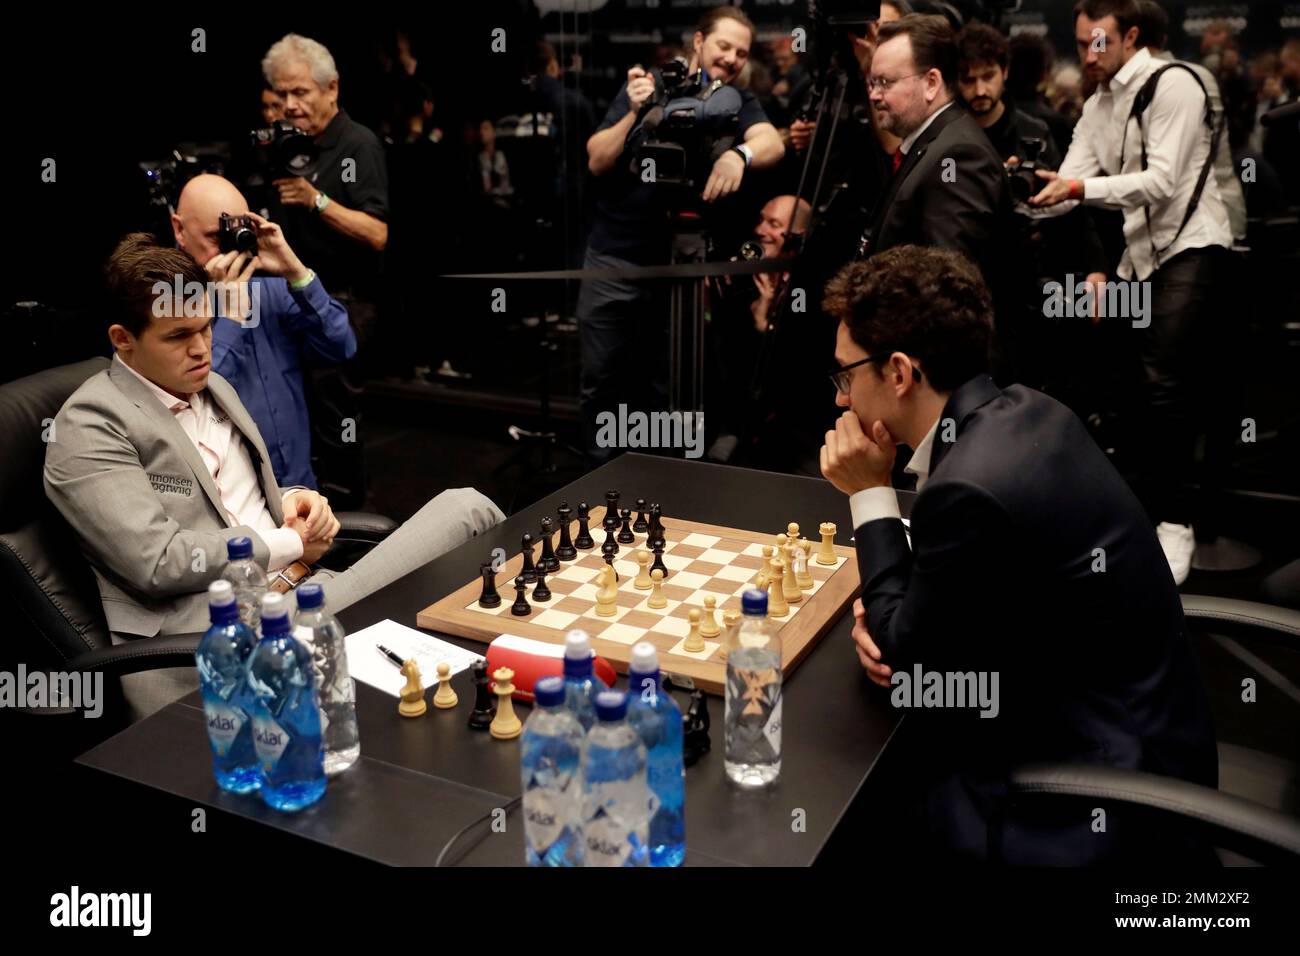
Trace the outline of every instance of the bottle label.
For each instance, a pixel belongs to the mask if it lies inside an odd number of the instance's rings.
[[[290,742],[290,735],[270,716],[258,716],[253,719],[255,749],[265,774],[271,773]]]
[[[561,835],[565,826],[565,803],[561,795],[540,787],[535,788],[524,793],[523,804],[526,836],[534,851],[539,855],[544,855],[547,851]]]
[[[245,715],[239,710],[224,704],[205,701],[204,706],[209,738],[217,756],[224,756],[233,744],[245,722]]]
[[[593,819],[589,820],[584,828],[586,847],[586,862],[588,866],[619,867],[624,866],[632,850],[626,826],[613,817],[602,812]]]
[[[774,753],[779,757],[781,753],[782,719],[783,698],[779,695],[762,732],[768,740]]]

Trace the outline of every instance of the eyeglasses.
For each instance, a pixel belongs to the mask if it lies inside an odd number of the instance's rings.
[[[853,369],[871,362],[886,360],[898,349],[884,349],[876,355],[872,355],[829,372],[830,379],[839,393],[845,395],[849,395],[853,376]],[[913,363],[912,372],[913,380],[919,383],[922,379],[922,374],[919,368]]]
[[[869,92],[874,92],[878,90],[883,93],[887,92],[895,84],[905,79],[924,75],[929,72],[928,70],[895,78],[875,77],[869,77],[866,83]]]

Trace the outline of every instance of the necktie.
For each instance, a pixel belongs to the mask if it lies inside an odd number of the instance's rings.
[[[896,149],[892,157],[892,171],[896,175],[903,161],[903,153],[900,146],[900,148]]]

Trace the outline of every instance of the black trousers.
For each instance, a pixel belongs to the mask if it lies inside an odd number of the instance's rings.
[[[1212,401],[1209,372],[1216,352],[1227,344],[1221,331],[1231,276],[1231,253],[1226,248],[1215,246],[1183,251],[1164,263],[1150,277],[1150,325],[1139,332],[1146,404],[1141,440],[1146,450],[1140,458],[1139,492],[1153,521],[1192,524],[1200,505],[1186,486],[1195,476],[1195,444],[1217,402]]]

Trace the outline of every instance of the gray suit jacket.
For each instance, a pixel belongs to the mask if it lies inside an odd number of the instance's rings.
[[[228,525],[218,491],[194,444],[168,410],[131,372],[116,363],[89,379],[68,399],[54,420],[54,437],[47,445],[44,475],[46,494],[76,533],[95,572],[109,629],[116,634],[136,636],[203,631],[208,627],[206,588],[227,566],[227,540],[246,535],[253,541],[255,559],[265,568],[269,557],[268,545],[252,527]],[[259,472],[267,507],[278,526],[283,520],[281,497],[262,438],[231,384],[213,372],[208,378],[209,393],[233,421]]]

